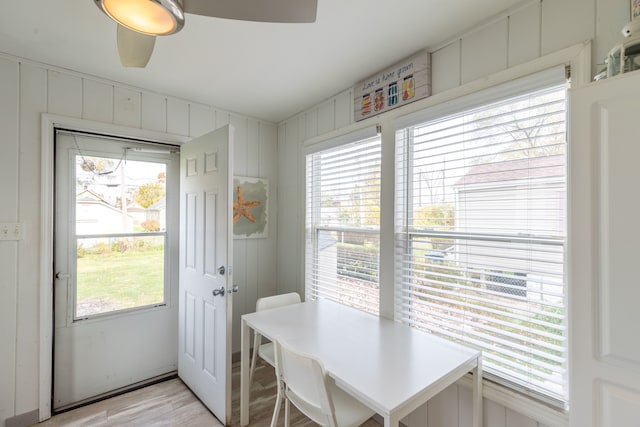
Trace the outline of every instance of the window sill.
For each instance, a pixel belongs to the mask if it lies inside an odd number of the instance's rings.
[[[485,379],[483,382],[483,397],[528,417],[548,427],[567,427],[569,424],[569,415],[568,413],[544,404],[514,391],[508,388]],[[457,382],[458,384],[472,389],[472,376],[468,374]]]

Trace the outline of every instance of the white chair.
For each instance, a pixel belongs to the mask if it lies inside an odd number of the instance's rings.
[[[290,402],[294,404],[301,412],[315,422],[325,427],[357,427],[373,416],[375,412],[337,386],[333,380],[326,375],[322,362],[315,357],[299,353],[280,339],[276,337],[275,346],[275,355],[278,392],[271,427],[275,427],[278,420],[282,399],[285,399],[285,427],[289,427]]]
[[[251,383],[257,361],[257,356],[259,356],[270,365],[275,367],[274,350],[274,344],[270,342],[262,344],[262,336],[255,331],[254,336],[253,350],[250,371],[250,377],[249,382]],[[256,301],[256,312],[276,308],[302,302],[299,294],[295,292],[261,298]]]

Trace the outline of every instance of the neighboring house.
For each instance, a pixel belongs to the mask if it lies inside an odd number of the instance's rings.
[[[455,183],[455,231],[461,233],[486,234],[489,229],[491,235],[511,235],[514,230],[521,230],[517,237],[556,237],[565,235],[566,202],[565,163],[564,155],[553,155],[481,164],[471,167],[466,174]],[[457,259],[467,265],[478,266],[479,270],[495,264],[495,259],[500,259],[501,270],[489,277],[488,281],[524,287],[520,295],[532,297],[541,286],[548,286],[548,278],[538,278],[526,272],[537,271],[548,271],[551,263],[530,261],[524,255],[527,250],[539,246],[531,243],[505,242],[460,239],[456,241]],[[550,251],[547,261],[552,261],[559,255]],[[500,276],[504,272],[523,279]],[[496,289],[502,289],[498,284]]]
[[[98,194],[88,189],[86,189],[76,195],[76,234],[80,235],[93,234],[108,234],[128,232],[133,232],[134,218],[120,209],[108,203]]]
[[[154,220],[158,221],[159,225],[159,231],[163,231],[166,230],[166,199],[164,196],[162,199],[154,203],[148,207],[145,211],[145,219],[141,222],[145,221]]]
[[[133,220],[133,224],[137,226],[147,220],[147,210],[135,202],[131,202],[128,206],[127,204],[126,212]]]

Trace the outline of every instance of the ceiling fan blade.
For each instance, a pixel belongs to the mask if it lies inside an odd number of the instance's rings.
[[[131,30],[121,25],[118,25],[117,32],[117,43],[120,60],[123,66],[130,67],[144,68],[147,64],[153,51],[156,37]]]
[[[317,0],[184,0],[183,5],[184,12],[199,15],[229,19],[265,22],[288,23],[307,23],[316,22]]]

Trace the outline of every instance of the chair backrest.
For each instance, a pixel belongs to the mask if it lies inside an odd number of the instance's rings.
[[[275,339],[275,349],[276,369],[279,385],[286,394],[288,399],[302,412],[315,422],[323,426],[337,426],[334,407],[333,403],[327,389],[327,379],[322,362],[315,357],[297,352],[280,338]]]
[[[256,303],[256,311],[261,311],[269,309],[276,308],[284,306],[301,302],[301,299],[298,293],[294,292],[283,294],[273,296],[265,297],[258,299]]]

